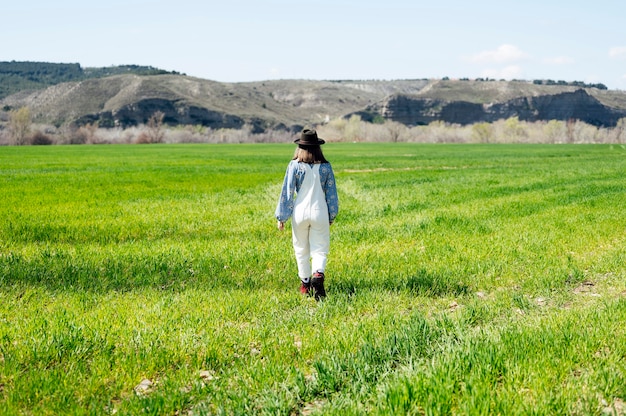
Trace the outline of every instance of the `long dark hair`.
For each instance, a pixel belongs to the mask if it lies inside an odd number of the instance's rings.
[[[295,149],[293,160],[297,160],[298,162],[302,162],[312,164],[325,163],[329,163],[324,156],[320,145],[300,145]]]

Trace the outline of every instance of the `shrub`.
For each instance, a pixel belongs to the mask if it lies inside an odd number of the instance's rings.
[[[98,127],[94,124],[89,123],[85,125],[78,128],[70,128],[66,133],[65,143],[73,145],[92,143],[96,142],[95,134]]]
[[[472,126],[472,135],[475,141],[481,143],[488,143],[492,141],[493,135],[493,128],[492,124],[484,122],[480,122],[482,123],[477,123]]]
[[[513,139],[518,138],[527,137],[527,133],[525,129],[517,116],[511,117],[505,120],[504,125],[504,132],[506,136]]]
[[[152,139],[148,133],[144,131],[142,131],[137,137],[135,140],[135,143],[140,144],[148,144],[153,143],[152,140]]]
[[[390,121],[385,124],[387,128],[389,133],[389,137],[392,142],[398,142],[403,135],[406,131],[408,127],[398,122]]]
[[[358,141],[362,140],[361,117],[357,115],[352,115],[349,120],[344,130],[344,136],[346,140],[351,141]]]
[[[83,127],[81,127],[73,132],[69,138],[68,143],[71,144],[84,144],[88,142],[89,136],[88,130]]]
[[[618,143],[626,143],[626,118],[622,118],[620,119],[619,119],[616,125],[614,133],[615,135],[615,141]]]
[[[152,115],[148,121],[148,129],[146,133],[151,143],[162,143],[164,138],[165,134],[163,130],[163,122],[165,114],[161,111],[157,111]]]
[[[565,122],[557,120],[550,120],[544,125],[543,130],[544,137],[546,138],[549,143],[557,143],[565,140],[566,134],[566,126]]]
[[[33,145],[52,145],[53,141],[51,137],[44,133],[40,131],[36,131],[31,137],[30,140],[30,144]]]

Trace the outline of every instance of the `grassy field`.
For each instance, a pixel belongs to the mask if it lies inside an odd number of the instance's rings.
[[[336,172],[341,210],[332,230],[332,244],[327,273],[327,300],[318,303],[299,294],[290,233],[276,230],[273,213],[292,145],[193,145],[0,147],[0,415],[197,414],[549,414],[626,414],[626,148],[606,145],[441,145],[328,143],[324,149]]]

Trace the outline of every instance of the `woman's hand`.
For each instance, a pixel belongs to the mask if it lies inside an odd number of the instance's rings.
[[[283,231],[284,229],[284,222],[279,221],[278,220],[277,225],[278,230]]]

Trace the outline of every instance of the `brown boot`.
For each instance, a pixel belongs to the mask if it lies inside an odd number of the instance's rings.
[[[324,285],[324,277],[325,277],[323,272],[315,272],[311,280],[311,284],[315,300],[319,301],[326,296]]]
[[[301,280],[300,292],[301,294],[306,295],[312,295],[312,289],[311,280],[310,280],[306,283],[302,281]]]

